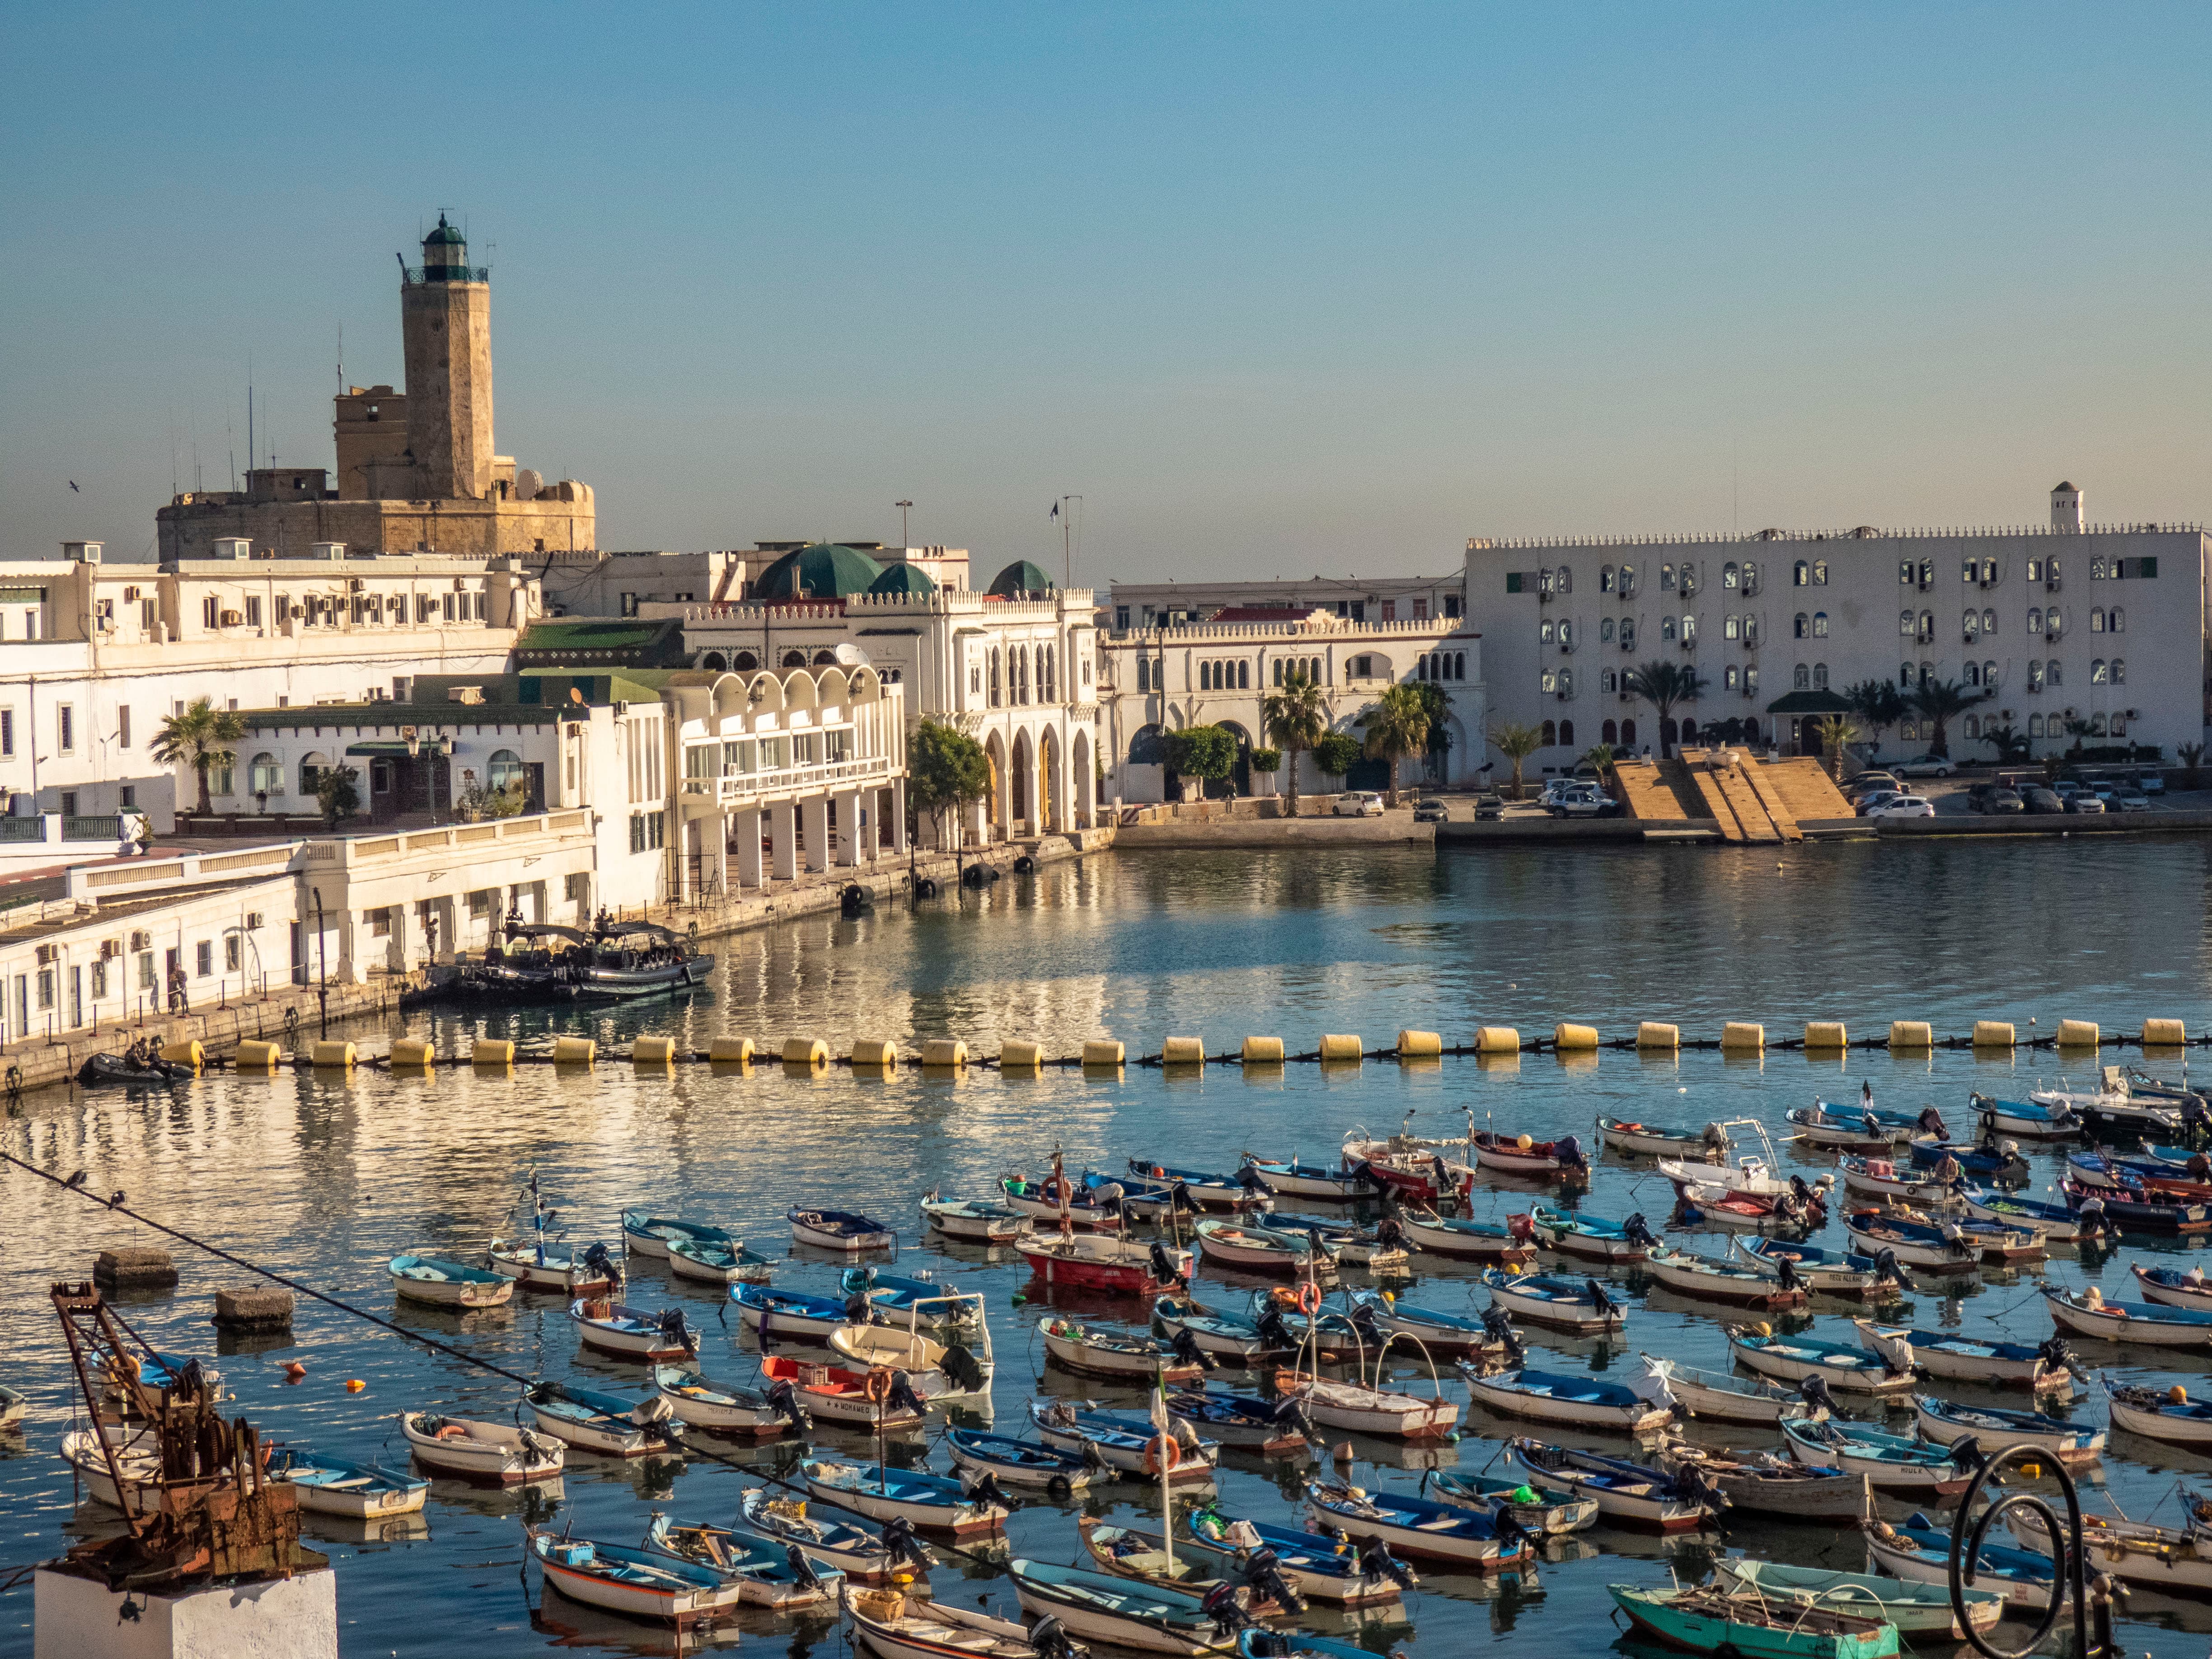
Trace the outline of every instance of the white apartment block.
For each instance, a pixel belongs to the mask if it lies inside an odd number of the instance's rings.
[[[2052,492],[2050,525],[2012,529],[1765,531],[1751,536],[1468,541],[1465,576],[1470,617],[1486,638],[1492,718],[1541,726],[1547,743],[1530,764],[1557,771],[1598,742],[1657,753],[1662,735],[1652,710],[1624,690],[1628,671],[1653,659],[1694,664],[1705,684],[1698,700],[1675,710],[1676,736],[1694,742],[1725,726],[1790,753],[1817,748],[1807,702],[1863,681],[1958,682],[1984,699],[1946,732],[1954,758],[1992,759],[1981,733],[2009,725],[2045,756],[2084,743],[2132,742],[2164,749],[2204,739],[2208,725],[2208,536],[2197,526],[2083,524],[2081,491],[2064,483]],[[1911,720],[1883,741],[1918,753],[1933,732]]]
[[[785,556],[811,544],[765,540],[747,550],[692,551],[556,551],[531,557],[528,564],[541,580],[547,615],[556,617],[638,617],[650,605],[752,602],[760,576]],[[860,541],[838,544],[867,554],[879,563],[904,562],[927,574],[938,586],[959,591],[969,587],[969,550],[940,546],[894,547]]]
[[[1116,634],[1204,621],[1224,609],[1280,608],[1286,622],[1322,610],[1351,623],[1416,623],[1461,617],[1463,603],[1463,573],[1455,569],[1443,576],[1310,578],[1155,583],[1115,583],[1110,589],[1109,625]]]

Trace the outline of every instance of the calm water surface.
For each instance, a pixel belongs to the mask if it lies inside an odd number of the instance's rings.
[[[714,995],[568,1024],[618,1046],[639,1030],[782,1038],[958,1036],[987,1055],[1006,1037],[1040,1037],[1054,1051],[1108,1033],[1146,1053],[1165,1035],[1198,1033],[1218,1053],[1248,1033],[1281,1034],[1295,1053],[1328,1030],[1384,1046],[1401,1025],[1463,1036],[1479,1024],[1588,1020],[1612,1036],[1655,1018],[1708,1036],[1734,1018],[1789,1036],[1816,1017],[1871,1035],[1901,1017],[1962,1032],[1978,1017],[2050,1029],[2063,1016],[2131,1030],[2147,1013],[2210,1028],[2203,842],[2072,841],[1728,853],[1692,850],[1107,855],[860,923],[817,918],[726,941]],[[2032,1056],[1735,1060],[1692,1052],[1675,1062],[1623,1054],[1243,1075],[1000,1078],[792,1079],[773,1065],[749,1075],[439,1072],[432,1079],[216,1077],[172,1097],[35,1097],[0,1127],[9,1149],[251,1256],[392,1314],[386,1259],[407,1249],[465,1255],[502,1226],[533,1167],[578,1240],[617,1237],[617,1212],[632,1205],[723,1222],[781,1257],[793,1201],[868,1210],[903,1229],[904,1261],[989,1297],[1000,1429],[1020,1433],[1026,1399],[1084,1387],[1042,1369],[1018,1266],[929,1249],[913,1225],[922,1191],[981,1194],[1007,1170],[1038,1170],[1059,1143],[1073,1164],[1116,1169],[1133,1153],[1227,1169],[1243,1149],[1328,1158],[1353,1125],[1457,1133],[1464,1121],[1588,1138],[1596,1113],[1699,1124],[1856,1093],[1863,1077],[1886,1106],[1941,1105],[1959,1126],[1970,1089],[2017,1091],[2093,1066]],[[371,1541],[312,1524],[337,1563],[344,1653],[479,1656],[569,1645],[599,1652],[665,1651],[664,1638],[556,1601],[537,1621],[520,1568],[523,1521],[572,1518],[579,1534],[634,1540],[653,1510],[726,1521],[747,1479],[714,1463],[623,1465],[576,1455],[561,1486],[531,1498],[439,1484],[416,1523]],[[127,1316],[161,1347],[218,1354],[238,1405],[270,1436],[352,1458],[404,1457],[394,1415],[417,1407],[506,1419],[511,1386],[307,1303],[289,1341],[238,1346],[208,1327],[212,1292],[236,1273],[180,1251],[177,1292],[130,1299]],[[98,1249],[139,1241],[137,1228],[17,1171],[1,1176],[0,1376],[33,1397],[22,1431],[0,1439],[0,1565],[39,1559],[100,1522],[53,1455],[73,1401],[46,1285],[85,1276]],[[1459,1654],[1534,1631],[1588,1652],[1615,1642],[1604,1585],[1695,1571],[1707,1545],[1598,1530],[1523,1575],[1486,1580],[1424,1571],[1425,1588],[1354,1639],[1421,1655]],[[513,1309],[452,1317],[400,1306],[397,1318],[512,1368],[638,1394],[646,1372],[581,1355],[558,1302],[519,1298]],[[2049,1334],[2038,1282],[2124,1286],[2132,1249],[1917,1297],[1912,1321],[2033,1340]],[[1728,1363],[1717,1313],[1661,1294],[1637,1299],[1622,1347],[1531,1338],[1536,1364],[1625,1371],[1640,1347],[1709,1367]],[[2127,1514],[2174,1517],[2173,1488],[2201,1460],[2122,1437],[2099,1479]],[[631,1301],[683,1306],[703,1329],[708,1376],[746,1380],[754,1360],[707,1295],[647,1263],[635,1268]],[[1484,1468],[1513,1425],[1474,1410],[1458,1444],[1406,1455],[1371,1443],[1352,1478],[1375,1486],[1416,1484],[1424,1462]],[[2136,1598],[2127,1645],[2139,1654],[2202,1654],[2212,1608]],[[1799,1563],[1862,1568],[1852,1536],[1750,1522],[1729,1543]],[[1298,1494],[1288,1476],[1231,1453],[1220,1480],[1224,1509],[1287,1518]],[[844,1653],[835,1627],[752,1615],[724,1639],[797,1656]],[[1076,1509],[1037,1503],[1012,1521],[1013,1553],[1073,1561]],[[1664,1183],[1606,1162],[1586,1205],[1599,1216],[1665,1211]],[[1471,1272],[1418,1262],[1418,1300],[1455,1308],[1484,1301]],[[0,1656],[32,1651],[28,1588],[0,1599]],[[940,1569],[938,1591],[1013,1606],[1002,1576]],[[2083,1345],[2092,1361],[2163,1382],[2212,1382],[2192,1358],[2138,1373],[2121,1353]],[[778,1265],[779,1284],[829,1291],[836,1267],[796,1258]],[[1139,1493],[1122,1486],[1091,1499],[1091,1510],[1141,1522]],[[406,1025],[465,1048],[471,1021],[441,1014]],[[1528,1192],[1478,1192],[1478,1216],[1525,1209]],[[490,1035],[543,1033],[533,1014],[484,1020]],[[1847,1340],[1847,1319],[1832,1304],[1814,1327]],[[781,1469],[794,1448],[739,1455]],[[1234,1294],[1202,1269],[1201,1296]]]

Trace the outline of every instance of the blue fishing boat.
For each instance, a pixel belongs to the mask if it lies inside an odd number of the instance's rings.
[[[883,1224],[857,1212],[792,1206],[786,1214],[794,1243],[834,1251],[850,1253],[879,1249],[890,1249],[896,1248],[896,1232]]]
[[[839,1283],[848,1297],[856,1292],[863,1293],[880,1310],[896,1315],[918,1315],[922,1324],[975,1325],[981,1320],[980,1300],[953,1296],[942,1282],[929,1278],[911,1278],[891,1274],[869,1266],[846,1269]],[[907,1320],[894,1321],[904,1327]]]
[[[2150,1304],[2106,1300],[2094,1285],[2077,1293],[2047,1285],[2042,1289],[2046,1306],[2059,1330],[2119,1344],[2198,1350],[2212,1349],[2212,1311]]]
[[[1509,1442],[1509,1456],[1525,1470],[1569,1492],[1595,1499],[1601,1515],[1620,1523],[1668,1532],[1700,1528],[1724,1504],[1693,1468],[1670,1472],[1626,1460],[1518,1437]]]
[[[1103,1458],[1060,1449],[1054,1446],[984,1431],[951,1428],[943,1438],[957,1468],[966,1472],[988,1472],[1005,1484],[1042,1488],[1056,1498],[1091,1485],[1113,1472]]]
[[[2068,1206],[2014,1197],[1990,1188],[1968,1183],[1959,1189],[1957,1196],[1970,1218],[2042,1230],[2049,1243],[2077,1243],[2085,1237],[2106,1231],[2118,1233],[2118,1224],[2106,1218],[2100,1210],[2086,1218]]]
[[[1314,1520],[1358,1537],[1377,1537],[1396,1554],[1447,1562],[1464,1570],[1487,1571],[1523,1565],[1532,1558],[1533,1547],[1523,1537],[1502,1538],[1495,1512],[1480,1515],[1449,1504],[1394,1491],[1375,1492],[1331,1483],[1309,1482],[1307,1492]]]
[[[1370,1650],[1352,1644],[1301,1632],[1287,1632],[1256,1625],[1239,1632],[1236,1651],[1240,1659],[1375,1659]]]
[[[270,1476],[293,1486],[300,1510],[369,1520],[422,1510],[431,1482],[427,1480],[369,1464],[359,1464],[319,1457],[304,1448],[292,1448],[270,1470]]]
[[[1804,1335],[1784,1335],[1771,1332],[1763,1322],[1756,1327],[1734,1328],[1728,1334],[1730,1347],[1737,1359],[1752,1370],[1793,1383],[1817,1376],[1827,1388],[1885,1396],[1908,1395],[1914,1386],[1910,1351],[1901,1361],[1854,1346]]]
[[[2110,1419],[2115,1428],[2166,1443],[2203,1449],[2212,1449],[2212,1400],[2192,1399],[2185,1385],[2177,1382],[2162,1390],[2142,1386],[2116,1383],[2107,1376],[2100,1379],[2107,1397]]]
[[[801,1462],[799,1476],[817,1498],[884,1523],[901,1519],[916,1529],[957,1534],[1001,1529],[1010,1509],[992,1495],[994,1485],[980,1485],[974,1492],[957,1480],[922,1470],[897,1469],[880,1465],[855,1465],[823,1458]]]
[[[1460,1474],[1446,1470],[1425,1470],[1418,1493],[1425,1497],[1433,1492],[1440,1502],[1479,1512],[1503,1509],[1531,1534],[1559,1535],[1594,1525],[1601,1510],[1594,1498],[1534,1486],[1513,1480]]]
[[[1776,1237],[1731,1236],[1731,1248],[1779,1273],[1784,1262],[1808,1293],[1859,1300],[1891,1300],[1913,1289],[1895,1255],[1868,1255]]]
[[[622,1227],[626,1247],[634,1254],[665,1259],[671,1241],[681,1238],[697,1243],[741,1247],[743,1239],[720,1227],[678,1218],[656,1216],[647,1210],[635,1209],[622,1212]]]
[[[1494,1304],[1513,1316],[1583,1334],[1606,1334],[1625,1328],[1626,1311],[1598,1281],[1554,1275],[1510,1273],[1489,1268],[1481,1276]]]
[[[516,1281],[504,1274],[447,1259],[416,1255],[403,1255],[391,1259],[387,1267],[398,1297],[434,1306],[470,1309],[499,1306],[511,1301]]]
[[[1219,1443],[1265,1450],[1272,1447],[1288,1452],[1303,1449],[1305,1443],[1303,1419],[1294,1401],[1245,1396],[1211,1388],[1200,1387],[1171,1390],[1168,1397],[1169,1408],[1177,1416],[1201,1427]]]
[[[741,1246],[678,1238],[668,1241],[666,1257],[672,1273],[678,1277],[723,1285],[738,1281],[765,1283],[770,1279],[773,1264],[767,1256]]]
[[[837,1569],[853,1580],[887,1580],[905,1571],[924,1580],[937,1560],[902,1522],[886,1524],[880,1535],[838,1517],[835,1511],[809,1512],[807,1500],[771,1495],[766,1489],[751,1488],[740,1496],[740,1513],[756,1534],[799,1548],[809,1557]]]
[[[1926,1515],[1916,1511],[1905,1523],[1894,1525],[1877,1520],[1868,1522],[1866,1545],[1874,1565],[1897,1577],[1913,1583],[1948,1584],[1951,1535],[1949,1527],[1937,1528]],[[1975,1590],[2001,1590],[2013,1605],[2039,1610],[2048,1606],[2057,1575],[2051,1557],[2030,1550],[1985,1542],[1973,1560]]]
[[[1105,1411],[1066,1401],[1032,1401],[1028,1413],[1047,1445],[1082,1462],[1093,1455],[1116,1472],[1156,1480],[1157,1468],[1147,1468],[1147,1451],[1158,1434],[1145,1413]],[[1210,1479],[1219,1454],[1219,1443],[1198,1437],[1194,1432],[1178,1436],[1182,1454],[1170,1478],[1181,1482],[1202,1482]],[[1177,1418],[1188,1416],[1171,1401],[1170,1409]]]
[[[841,1595],[843,1575],[833,1568],[816,1566],[797,1544],[770,1539],[743,1529],[700,1522],[683,1522],[657,1512],[652,1518],[644,1541],[650,1553],[711,1571],[725,1583],[737,1585],[739,1602],[787,1611],[833,1602]]]
[[[1821,1422],[1791,1420],[1780,1425],[1794,1459],[1802,1463],[1840,1468],[1848,1474],[1863,1476],[1878,1491],[1905,1495],[1952,1497],[1963,1492],[1971,1482],[1971,1473],[1948,1445],[1938,1446],[1913,1437],[1888,1434],[1860,1423],[1831,1419]]]
[[[1583,1374],[1559,1374],[1526,1368],[1487,1375],[1462,1361],[1456,1366],[1474,1401],[1498,1413],[1540,1421],[1595,1428],[1630,1434],[1649,1432],[1667,1425],[1671,1413],[1663,1399],[1641,1394],[1628,1387]]]
[[[2070,1394],[2073,1358],[2063,1340],[2055,1336],[2037,1346],[1978,1339],[1961,1333],[1881,1325],[1869,1319],[1854,1321],[1863,1346],[1871,1353],[1886,1356],[1893,1366],[1916,1367],[1939,1379],[2003,1387],[2020,1387],[2064,1395]]]
[[[2081,1133],[2081,1119],[2064,1100],[2048,1103],[2000,1099],[1976,1092],[1970,1095],[1970,1104],[1984,1134],[2001,1134],[2037,1139],[2075,1139]]]
[[[548,1533],[532,1533],[529,1547],[539,1561],[547,1584],[571,1600],[626,1615],[684,1626],[721,1616],[741,1601],[741,1587],[710,1569],[660,1555],[594,1540],[557,1538]]]
[[[1402,1590],[1417,1587],[1418,1577],[1377,1541],[1350,1549],[1343,1539],[1223,1513],[1209,1506],[1188,1515],[1184,1547],[1219,1564],[1219,1576],[1229,1578],[1232,1565],[1239,1570],[1263,1553],[1273,1556],[1275,1566],[1302,1595],[1345,1607],[1397,1601]]]
[[[1041,1621],[1054,1620],[1076,1636],[1121,1647],[1177,1655],[1218,1653],[1228,1640],[1199,1595],[1139,1579],[1018,1559],[1010,1564],[1009,1571],[1020,1606]]]
[[[2098,1462],[2107,1437],[2104,1430],[2076,1425],[2039,1413],[1961,1405],[1923,1393],[1913,1397],[1919,1432],[1931,1443],[1948,1446],[1971,1435],[1985,1452],[2019,1443],[2034,1444],[2069,1468]]]
[[[562,1382],[545,1380],[532,1383],[524,1393],[524,1403],[539,1430],[572,1447],[627,1459],[673,1451],[686,1427],[657,1392],[640,1401]]]
[[[1370,1325],[1379,1338],[1395,1334],[1413,1337],[1432,1354],[1456,1355],[1503,1350],[1503,1340],[1482,1319],[1415,1305],[1378,1291],[1356,1291],[1345,1293],[1348,1316],[1364,1332]]]
[[[1440,1216],[1407,1208],[1395,1216],[1410,1247],[1423,1252],[1455,1259],[1492,1261],[1508,1265],[1534,1265],[1536,1254],[1532,1234],[1497,1223]]]
[[[1577,1212],[1558,1210],[1540,1203],[1532,1205],[1528,1216],[1535,1241],[1558,1253],[1616,1264],[1639,1261],[1660,1243],[1640,1213],[1618,1223]]]
[[[737,1309],[741,1323],[760,1335],[764,1341],[779,1340],[817,1342],[849,1324],[880,1322],[865,1296],[841,1297],[800,1292],[750,1283],[734,1283],[729,1286],[728,1297]]]
[[[1948,1156],[1966,1172],[1996,1177],[2011,1176],[2024,1177],[2027,1165],[2016,1149],[2007,1143],[1948,1141],[1928,1134],[1914,1138],[1910,1144],[1911,1163],[1919,1167],[1938,1169]]]
[[[1376,1193],[1382,1185],[1363,1166],[1351,1169],[1302,1163],[1294,1158],[1285,1160],[1266,1159],[1247,1153],[1243,1170],[1250,1171],[1267,1192],[1279,1197],[1296,1197],[1350,1203]]]

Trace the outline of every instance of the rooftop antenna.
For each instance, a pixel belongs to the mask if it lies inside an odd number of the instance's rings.
[[[247,410],[249,430],[248,453],[249,456],[249,476],[254,464],[254,458],[257,453],[254,439],[254,392],[252,381],[252,357],[249,351],[248,407]]]
[[[348,388],[343,369],[343,320],[337,323],[337,375],[338,393],[343,396]]]

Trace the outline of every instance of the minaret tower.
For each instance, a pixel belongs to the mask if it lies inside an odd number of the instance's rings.
[[[402,307],[408,438],[423,496],[434,499],[484,499],[493,488],[493,388],[489,345],[488,268],[468,265],[465,239],[441,214],[437,227],[422,240],[422,266],[403,270]]]

